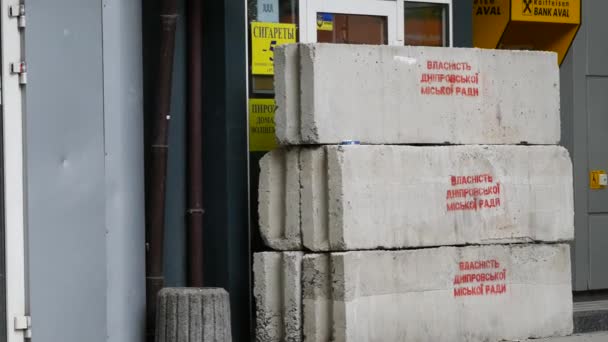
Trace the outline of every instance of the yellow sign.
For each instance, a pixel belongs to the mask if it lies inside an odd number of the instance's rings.
[[[538,22],[568,24],[580,24],[580,1],[570,0],[512,0],[511,5],[511,17],[513,21]]]
[[[316,22],[317,24],[317,30],[320,31],[333,31],[334,27],[334,15],[329,13],[318,13]]]
[[[590,189],[602,189],[606,188],[606,171],[602,170],[593,170],[591,171],[590,172]]]
[[[295,24],[252,22],[251,27],[252,71],[253,75],[274,75],[274,69],[273,58],[274,56],[274,48],[279,45],[292,43],[296,43],[297,39],[296,31],[297,29]]]
[[[275,99],[259,99],[251,98],[249,101],[249,151],[269,151],[277,147],[275,135],[274,115],[276,110]]]
[[[581,23],[581,0],[473,0],[473,46],[482,48],[519,49],[546,51],[555,51],[558,55],[558,62],[561,63],[565,57]]]
[[[488,48],[496,48],[499,40],[505,30],[510,19],[510,0],[474,0],[473,7],[474,39],[474,46]]]

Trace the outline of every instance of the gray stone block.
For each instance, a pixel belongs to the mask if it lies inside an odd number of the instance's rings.
[[[285,153],[290,148],[274,150],[266,154],[260,161],[261,169],[267,171],[260,174],[258,194],[259,222],[262,237],[266,245],[276,250],[301,250],[302,240],[300,226],[300,171],[299,150],[294,149],[295,153]]]
[[[564,244],[532,244],[528,245],[495,245],[431,248],[395,251],[359,251],[323,254],[306,254],[302,259],[303,333],[305,342],[352,342],[443,341],[474,342],[520,341],[527,338],[539,338],[570,335],[572,331],[572,299],[570,253],[569,246]]]
[[[335,44],[300,44],[299,47],[281,46],[276,48],[275,78],[277,107],[275,118],[277,140],[284,145],[315,144],[335,144],[347,140],[357,140],[369,144],[453,143],[460,144],[515,144],[523,141],[533,144],[555,144],[560,140],[559,68],[555,54],[546,52],[404,46],[382,46]]]
[[[571,162],[567,150],[558,146],[498,146],[494,145],[438,146],[396,146],[358,145],[349,146],[330,145],[318,147],[279,148],[269,153],[261,160],[259,215],[261,234],[268,247],[277,250],[343,251],[384,248],[393,249],[454,245],[569,241],[574,238],[574,212]]]
[[[254,288],[253,292],[255,300],[256,314],[256,342],[302,342],[302,322],[301,303],[302,295],[301,284],[302,252],[261,252],[254,254]]]
[[[274,58],[275,68],[284,72],[275,73],[274,78],[276,92],[275,97],[277,109],[283,113],[289,113],[289,115],[276,115],[275,118],[276,129],[286,136],[286,140],[291,141],[298,141],[300,134],[300,122],[298,116],[294,114],[300,111],[300,98],[299,94],[300,88],[300,64],[293,61],[299,61],[299,44],[282,45],[281,49],[275,49]]]
[[[166,288],[159,291],[158,298],[157,325],[156,330],[156,342],[225,342],[232,341],[231,332],[229,295],[224,289],[218,288]]]

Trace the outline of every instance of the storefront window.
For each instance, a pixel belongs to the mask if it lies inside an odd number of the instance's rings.
[[[431,46],[449,46],[448,17],[448,4],[409,2],[405,2],[404,25],[404,41],[405,45]]]
[[[298,6],[299,0],[248,0],[248,15],[250,26],[250,42],[258,38],[252,30],[251,23],[267,23],[263,28],[265,33],[270,32],[275,27],[277,23],[298,25]],[[267,95],[271,96],[274,92],[273,79],[272,73],[264,73],[256,72],[252,64],[250,72],[250,95]],[[251,49],[250,43],[250,59],[254,64],[260,56],[259,51]],[[273,44],[274,40],[270,39],[264,51],[271,51],[277,43]],[[298,32],[295,28],[295,42],[298,42]],[[285,37],[280,37],[277,41]]]
[[[249,22],[255,21],[266,22],[270,22],[291,23],[298,24],[298,6],[299,0],[248,0],[248,16]]]
[[[387,25],[387,18],[382,16],[344,14],[324,13],[317,13],[317,42],[328,43],[361,44],[384,45],[388,44]]]

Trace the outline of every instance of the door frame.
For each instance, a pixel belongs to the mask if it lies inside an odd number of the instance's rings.
[[[22,34],[16,17],[11,17],[8,12],[10,7],[20,5],[19,0],[0,0],[0,12],[1,80],[2,87],[1,96],[3,129],[2,130],[2,148],[3,183],[2,204],[4,213],[4,240],[6,287],[6,318],[7,342],[23,342],[28,332],[22,325],[26,317],[25,232],[25,198],[24,135],[23,90],[19,75],[14,73],[10,66],[14,63],[18,63],[24,59],[22,53]]]

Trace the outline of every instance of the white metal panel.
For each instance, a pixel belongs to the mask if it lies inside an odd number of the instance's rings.
[[[299,41],[302,42],[309,42],[308,37],[308,33],[307,28],[311,25],[307,25],[308,23],[307,16],[308,0],[300,0],[299,5],[299,9],[298,13],[299,17],[299,35],[300,33]],[[316,38],[316,33],[315,36]]]
[[[2,112],[4,123],[4,163],[5,215],[6,241],[5,245],[6,261],[6,284],[7,342],[24,342],[24,330],[15,330],[15,317],[26,316],[25,299],[25,267],[24,244],[25,227],[24,212],[24,159],[23,128],[24,120],[22,100],[22,91],[19,81],[19,76],[11,73],[11,63],[18,63],[24,58],[21,54],[21,36],[17,18],[9,18],[8,8],[19,4],[19,0],[0,0],[2,67]]]
[[[454,32],[453,25],[453,9],[452,0],[442,0],[440,1],[433,1],[435,2],[448,4],[448,23],[449,43],[448,47],[453,47],[453,30]]]
[[[404,45],[405,35],[404,31],[405,21],[404,15],[405,11],[405,2],[401,0],[397,1],[397,39],[399,41],[399,45]]]
[[[144,206],[144,187],[143,106],[142,81],[143,83],[141,21],[142,5],[141,1],[105,0],[102,10],[103,36],[103,62],[106,67],[103,74],[104,114],[105,186],[106,259],[107,275],[107,337],[105,342],[145,341],[145,253],[143,241],[145,241]]]

